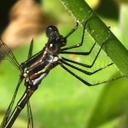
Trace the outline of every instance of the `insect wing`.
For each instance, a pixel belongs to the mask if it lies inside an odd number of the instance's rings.
[[[19,64],[16,59],[13,53],[9,47],[1,40],[0,41],[0,61],[2,61],[6,56],[8,60],[19,69],[20,65],[19,67]]]

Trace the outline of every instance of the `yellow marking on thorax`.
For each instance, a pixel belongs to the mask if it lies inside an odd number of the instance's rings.
[[[41,70],[36,73],[33,74],[37,75],[46,71],[47,71],[47,70],[51,64],[46,65],[42,70]]]

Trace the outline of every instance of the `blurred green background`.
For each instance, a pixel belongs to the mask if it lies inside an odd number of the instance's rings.
[[[39,88],[31,98],[31,104],[33,113],[34,121],[34,128],[98,128],[128,128],[128,85],[127,87],[128,80],[126,79],[119,80],[106,84],[93,87],[89,87],[85,85],[58,66],[50,72],[48,76],[43,80]],[[110,0],[106,1],[102,0],[87,0],[91,7],[93,8],[106,24],[106,25],[111,27],[110,29],[123,44],[126,47],[128,47],[127,41],[128,31],[127,33],[128,23],[128,13],[127,15],[128,8],[127,1],[115,0]],[[19,75],[19,71],[16,70],[14,66],[7,61],[2,61],[0,64],[0,95],[1,93],[0,102],[0,119],[2,120],[3,115],[10,101],[16,85]],[[57,26],[59,30],[62,35],[66,35],[74,26],[76,22],[74,18],[67,11],[64,7],[59,0],[40,0],[39,2],[42,9],[45,10]],[[115,65],[114,65],[90,77],[82,74],[78,73],[80,75],[88,81],[94,83],[110,79],[119,75],[119,72]],[[15,48],[13,51],[18,61],[21,62],[26,61],[29,45],[26,45],[21,47]],[[93,71],[112,62],[103,51],[102,51],[95,64],[93,68],[86,70]],[[86,57],[72,56],[68,55],[67,57],[71,59],[78,60],[84,63],[90,64],[96,55],[99,48],[97,44],[90,56]],[[43,33],[34,39],[34,53],[35,53],[42,49],[47,40],[45,33]],[[24,109],[18,118],[15,124],[14,128],[22,128],[26,127],[27,121],[26,113],[26,109]],[[84,42],[84,46],[77,50],[80,51],[88,51],[95,41],[90,36],[86,31]],[[82,28],[80,25],[79,28],[68,40],[68,44],[71,45],[80,41],[82,32]],[[25,88],[22,83],[17,99],[22,95]],[[78,0],[74,2],[80,2]]]

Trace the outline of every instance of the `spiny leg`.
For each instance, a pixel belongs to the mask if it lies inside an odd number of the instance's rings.
[[[92,63],[93,64],[87,65],[89,64],[85,64],[75,61],[62,57],[63,60],[76,64],[83,66],[87,68],[89,68],[93,67],[93,66],[95,63],[99,55],[104,44],[105,43],[103,43],[99,50]]]
[[[92,75],[108,67],[112,65],[112,63],[111,63],[104,67],[98,69],[92,72],[87,71],[80,68],[71,64],[67,63],[65,60],[61,59],[60,58],[61,63],[62,63],[68,66],[81,72],[87,75]]]
[[[105,81],[92,84],[93,83],[90,83],[87,81],[83,79],[79,76],[66,67],[63,63],[64,63],[69,66],[76,69],[77,70],[78,70],[85,73],[85,71],[84,71],[79,68],[69,64],[70,63],[60,62],[61,67],[71,74],[72,75],[78,79],[85,84],[89,86],[93,86],[98,85],[100,84],[109,82],[110,81]],[[69,60],[66,61],[74,63],[76,64],[79,64],[86,67],[90,68],[93,67],[94,64],[103,46],[110,37],[110,34],[103,42],[101,47],[94,60],[92,64],[90,65],[84,65],[75,61]],[[108,66],[112,65],[113,64],[109,64]],[[95,71],[98,72],[98,70]],[[87,71],[86,74],[88,74]],[[110,80],[111,81],[114,79]],[[118,77],[117,79],[119,79]]]
[[[118,76],[114,78],[112,78],[108,80],[102,81],[94,84],[92,85],[96,85],[108,83],[122,78],[128,78],[128,74],[123,74],[125,75]]]
[[[89,55],[92,51],[94,47],[96,44],[97,43],[94,43],[90,50],[87,52],[75,52],[65,51],[59,52],[62,54],[70,54],[83,55]]]
[[[63,51],[71,49],[76,48],[83,46],[82,45],[84,40],[85,30],[87,24],[90,19],[91,19],[93,15],[92,11],[87,19],[86,17],[86,20],[83,26],[83,30],[82,37],[80,42],[74,45],[67,47],[66,47],[60,50]]]
[[[76,26],[64,37],[67,38],[77,30],[79,24],[77,23],[79,22],[76,22]]]
[[[79,80],[86,85],[91,86],[92,86],[92,84],[86,81],[74,73],[65,66],[62,64],[60,64],[62,68],[66,70],[67,72],[75,77]]]
[[[67,47],[61,49],[61,52],[67,50],[75,48],[82,46],[84,39],[84,35],[85,33],[86,21],[85,24],[83,28],[82,38],[81,39],[80,43],[78,43],[74,45]]]
[[[95,83],[91,83],[83,79],[79,76],[77,75],[65,66],[63,66],[65,65],[61,63],[60,66],[64,69],[70,74],[72,75],[83,83],[88,86],[94,86],[102,84],[111,82],[121,78],[127,78],[128,76],[128,74],[123,75],[115,78],[113,78],[109,80],[104,81]]]
[[[92,63],[88,65],[89,64],[85,64],[75,61],[62,57],[62,59],[68,62],[69,62],[83,66],[87,68],[89,68],[93,67],[93,66],[95,63],[103,47],[106,42],[110,37],[110,34],[103,42],[99,50]],[[112,62],[111,64],[113,64]]]

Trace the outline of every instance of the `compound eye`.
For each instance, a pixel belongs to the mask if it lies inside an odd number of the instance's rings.
[[[54,26],[49,26],[46,30],[46,35],[50,38],[51,37],[55,37],[53,36],[59,35],[57,28]]]
[[[52,43],[50,43],[48,48],[50,48],[48,49],[52,52],[56,52],[58,49],[57,45]]]

